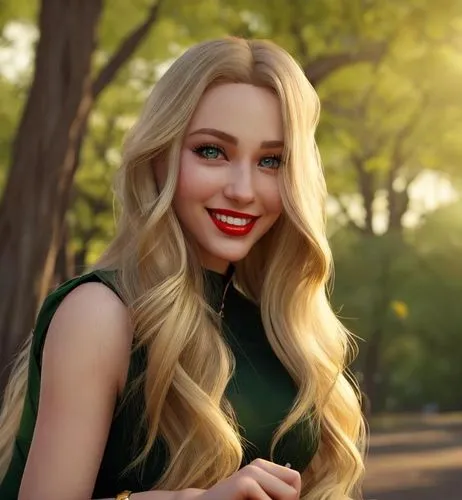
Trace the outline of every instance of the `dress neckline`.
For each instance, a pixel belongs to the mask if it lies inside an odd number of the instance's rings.
[[[230,279],[234,276],[235,268],[234,264],[229,264],[229,265],[225,273],[221,273],[204,267],[202,268],[204,273],[206,276],[223,282],[228,283]]]
[[[218,313],[222,314],[228,292],[232,287],[232,279],[234,274],[235,266],[231,263],[224,274],[209,269],[203,268],[203,272],[205,280],[205,288],[206,298],[210,306]]]

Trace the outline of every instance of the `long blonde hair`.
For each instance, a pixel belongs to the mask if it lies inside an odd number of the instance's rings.
[[[242,444],[235,417],[224,393],[232,373],[234,360],[204,299],[201,267],[193,241],[188,241],[179,224],[172,206],[178,174],[180,153],[184,134],[201,97],[210,86],[226,82],[246,83],[271,89],[279,97],[283,118],[286,149],[280,175],[284,213],[273,227],[236,266],[235,284],[260,306],[264,325],[271,346],[299,387],[298,395],[290,412],[273,437],[272,448],[291,427],[300,422],[319,426],[321,437],[316,455],[302,475],[302,499],[316,500],[358,498],[363,469],[364,426],[356,384],[347,378],[346,369],[356,348],[351,336],[336,318],[329,305],[327,290],[332,264],[325,228],[326,187],[314,136],[319,114],[319,103],[316,93],[295,61],[282,49],[270,42],[229,38],[197,44],[174,63],[155,86],[138,120],[125,141],[118,188],[121,209],[117,235],[96,267],[118,270],[119,286],[131,313],[137,345],[146,347],[148,355],[144,384],[148,438],[136,463],[143,463],[157,436],[162,436],[167,444],[170,458],[167,468],[155,487],[174,490],[190,487],[207,488],[238,470],[242,459]],[[161,162],[167,166],[167,177],[161,190],[156,183],[152,168]]]

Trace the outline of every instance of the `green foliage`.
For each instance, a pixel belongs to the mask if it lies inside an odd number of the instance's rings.
[[[319,133],[320,146],[327,170],[329,183],[334,193],[354,193],[359,191],[356,168],[358,161],[366,171],[374,173],[374,192],[378,192],[386,187],[387,176],[391,169],[398,168],[398,177],[409,183],[421,172],[427,169],[448,173],[455,178],[460,178],[461,169],[462,147],[458,139],[462,133],[462,103],[460,99],[460,83],[462,75],[462,58],[460,48],[460,37],[462,33],[462,9],[455,2],[435,3],[412,1],[398,5],[394,2],[376,4],[362,18],[358,26],[368,34],[372,25],[388,47],[379,63],[374,65],[351,66],[332,74],[318,89],[324,106]]]
[[[115,173],[120,163],[120,151],[124,135],[135,119],[143,102],[146,85],[145,75],[141,75],[137,80],[127,68],[103,95],[91,117],[88,135],[84,145],[82,163],[75,180],[75,197],[68,219],[73,234],[72,245],[74,252],[83,252],[86,259],[85,264],[89,265],[98,257],[114,233],[113,194],[112,186]]]
[[[0,33],[2,32],[6,24],[12,20],[29,23],[34,21],[38,12],[39,0],[0,0]]]
[[[460,327],[462,323],[462,310],[460,306],[462,288],[462,202],[456,202],[429,215],[422,225],[406,232],[404,242],[389,235],[376,236],[366,239],[348,230],[336,234],[332,241],[336,263],[336,285],[334,293],[334,304],[345,324],[367,342],[359,344],[363,347],[358,363],[359,371],[363,367],[368,341],[375,330],[382,329],[384,333],[379,374],[386,383],[385,404],[388,399],[389,409],[420,409],[425,403],[436,402],[443,409],[460,409],[460,391],[456,390],[462,375],[462,339]],[[397,314],[395,301],[405,305],[406,314]]]
[[[0,107],[0,196],[2,192],[8,171],[11,154],[11,141],[12,135],[16,128],[19,116],[19,112],[24,101],[25,93],[21,87],[13,84],[0,76],[0,93],[2,104]]]

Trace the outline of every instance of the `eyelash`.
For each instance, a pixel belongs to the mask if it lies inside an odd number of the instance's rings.
[[[192,151],[200,157],[205,158],[201,153],[206,149],[208,148],[215,149],[220,153],[226,158],[227,158],[225,152],[222,148],[215,144],[209,143],[205,143],[194,147]]]
[[[227,159],[228,159],[224,150],[219,146],[215,144],[209,143],[205,143],[192,148],[193,153],[200,157],[200,158],[207,159],[202,153],[207,148],[215,149]],[[275,170],[280,167],[282,160],[282,155],[273,154],[264,156],[259,160],[271,158],[278,161],[278,167],[266,167]]]

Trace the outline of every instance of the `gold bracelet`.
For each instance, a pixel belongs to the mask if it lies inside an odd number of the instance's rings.
[[[118,494],[117,495],[115,499],[116,500],[130,500],[130,497],[132,492],[127,490],[124,491]]]

